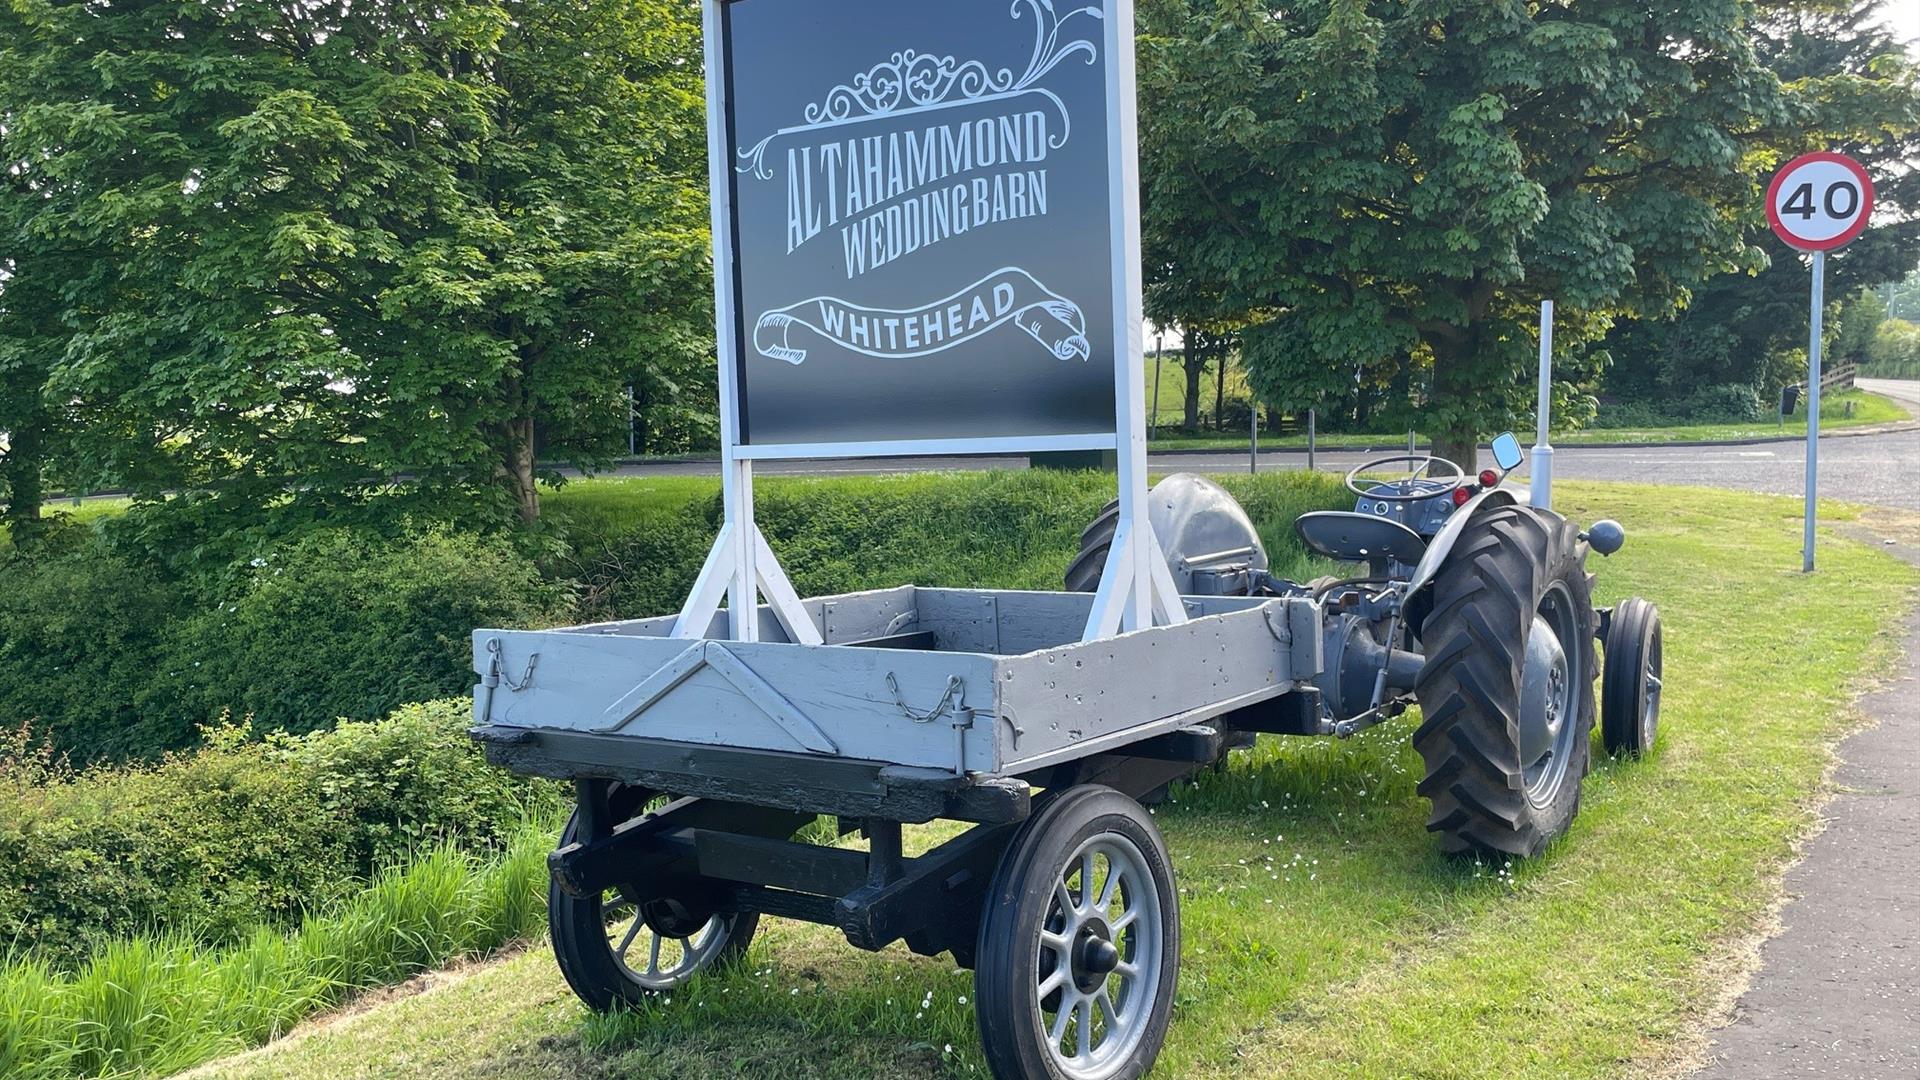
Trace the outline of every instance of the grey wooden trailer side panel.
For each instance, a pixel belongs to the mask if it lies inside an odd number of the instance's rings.
[[[476,655],[486,667],[490,643],[498,641],[503,673],[520,683],[533,653],[532,677],[517,690],[504,678],[497,687],[476,687],[477,724],[611,734],[666,741],[817,754],[949,770],[993,771],[997,760],[991,735],[953,729],[951,715],[917,723],[896,701],[889,674],[907,708],[919,713],[934,710],[955,678],[965,691],[963,705],[990,710],[995,658],[965,653],[677,639],[601,633],[483,630],[475,633]]]
[[[1077,639],[1092,604],[1088,594],[904,587],[807,601],[830,644],[810,647],[775,639],[752,643],[668,637],[673,619],[658,618],[543,631],[482,630],[475,633],[477,724],[617,736],[668,743],[740,748],[1001,775],[1099,752],[1278,695],[1318,672],[1318,610],[1305,599],[1186,597],[1190,621],[1084,644]],[[938,649],[874,648],[831,643],[932,632]]]
[[[1291,656],[1291,631],[1284,611],[1295,601],[1278,600],[1240,610],[1196,617],[1181,625],[1133,632],[1096,642],[1063,646],[1002,660],[999,683],[1003,736],[1002,770],[1014,771],[1115,747],[1114,743],[1156,732],[1159,722],[1184,724],[1284,694],[1313,672],[1297,672]]]

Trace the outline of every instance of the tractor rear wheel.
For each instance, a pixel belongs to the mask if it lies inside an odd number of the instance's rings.
[[[1597,615],[1591,606],[1591,578],[1585,570],[1586,548],[1575,525],[1557,515],[1508,504],[1480,510],[1468,524],[1437,575],[1420,636],[1427,657],[1415,687],[1425,720],[1412,738],[1427,767],[1419,791],[1433,804],[1428,826],[1451,852],[1532,857],[1568,828],[1578,810],[1581,781],[1588,767],[1595,705]]]
[[[1080,550],[1063,576],[1066,591],[1091,593],[1097,591],[1108,557],[1119,519],[1119,500],[1111,500],[1085,529],[1080,539]]]

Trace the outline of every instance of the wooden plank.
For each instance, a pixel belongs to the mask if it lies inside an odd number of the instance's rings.
[[[1014,716],[1023,733],[1016,740],[1007,724],[1000,727],[1002,769],[1007,771],[1074,754],[1114,748],[1131,738],[1157,734],[1174,717],[1190,723],[1228,707],[1243,707],[1290,689],[1294,679],[1288,645],[1273,632],[1261,607],[1199,617],[1181,625],[1132,632],[1112,638],[1005,659],[998,683],[1001,712]]]
[[[886,681],[890,673],[910,710],[930,710],[940,700],[951,677],[962,680],[965,705],[992,712],[994,658],[970,654],[840,646],[803,646],[780,642],[726,643],[723,648],[770,690],[748,689],[714,669],[713,654],[691,671],[673,670],[650,686],[653,674],[684,660],[689,642],[664,638],[545,632],[487,631],[486,638],[498,637],[513,665],[539,653],[534,681],[522,690],[494,689],[486,716],[475,715],[478,722],[537,729],[593,732],[616,722],[645,699],[648,706],[618,729],[618,735],[765,750],[793,750],[798,743],[817,753],[839,753],[851,758],[954,771],[958,751],[950,717],[918,724],[903,711]],[[994,739],[968,733],[965,769],[990,772],[995,764]],[[801,717],[820,732],[817,737],[796,721]]]

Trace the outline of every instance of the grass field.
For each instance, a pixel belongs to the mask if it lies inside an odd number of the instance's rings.
[[[1649,444],[1696,441],[1713,442],[1804,436],[1807,430],[1804,406],[1797,418],[1789,418],[1784,425],[1764,421],[1756,423],[1687,425],[1653,428],[1585,428],[1576,431],[1554,432],[1552,439],[1554,446],[1620,443]],[[1829,394],[1823,398],[1821,411],[1823,431],[1896,423],[1913,419],[1908,410],[1888,397],[1857,390]],[[1158,436],[1149,443],[1152,450],[1242,450],[1248,446],[1248,434],[1242,432],[1235,434],[1184,436],[1176,433]],[[1320,445],[1328,448],[1404,446],[1404,432],[1368,435],[1322,433],[1318,436]],[[1304,432],[1279,435],[1261,434],[1262,448],[1295,448],[1307,445]],[[1162,416],[1162,424],[1178,424],[1180,416]],[[1522,433],[1524,444],[1532,445],[1531,428]]]
[[[1798,575],[1797,503],[1750,495],[1567,483],[1563,507],[1579,519],[1615,515],[1629,527],[1627,550],[1596,565],[1602,602],[1639,592],[1661,603],[1667,631],[1664,743],[1646,762],[1599,762],[1587,780],[1585,809],[1570,836],[1532,863],[1470,863],[1441,858],[1424,832],[1408,718],[1345,743],[1270,739],[1158,811],[1180,875],[1186,939],[1175,1023],[1157,1076],[1600,1077],[1642,1074],[1683,1058],[1774,899],[1795,842],[1811,828],[1833,742],[1852,722],[1846,704],[1862,679],[1892,656],[1887,629],[1908,608],[1916,573],[1866,545],[1826,538],[1818,576]],[[320,1025],[287,1042],[207,1069],[217,1077],[905,1077],[983,1075],[972,1024],[972,979],[944,959],[854,952],[829,930],[768,919],[746,965],[630,1016],[589,1020],[539,949],[452,980],[435,990]]]

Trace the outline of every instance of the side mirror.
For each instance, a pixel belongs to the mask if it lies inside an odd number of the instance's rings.
[[[1523,460],[1523,452],[1517,439],[1513,433],[1506,431],[1493,439],[1491,445],[1492,454],[1496,464],[1503,473],[1510,472],[1519,466]]]

